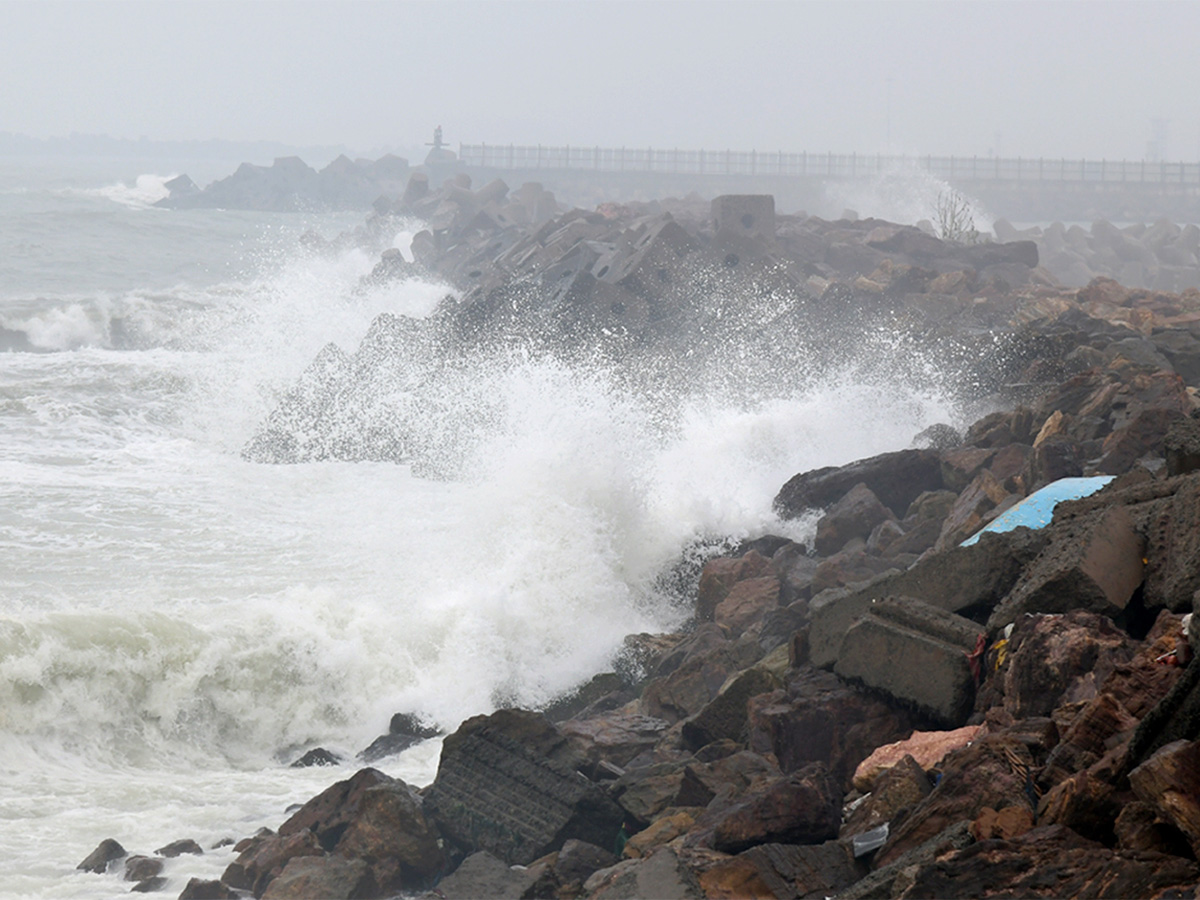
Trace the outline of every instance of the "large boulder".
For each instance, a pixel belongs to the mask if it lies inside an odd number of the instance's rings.
[[[988,621],[989,629],[999,630],[1024,614],[1067,612],[1078,608],[1113,616],[1123,611],[1144,579],[1145,561],[1145,542],[1128,511],[1121,505],[1077,516],[1057,517],[1050,529],[1048,545],[1019,580],[1008,597],[994,610]]]
[[[897,517],[903,516],[911,503],[923,492],[943,489],[939,455],[933,450],[901,450],[854,462],[842,467],[827,467],[799,474],[788,480],[776,496],[774,506],[782,517],[797,517],[809,509],[827,509],[851,491],[857,484],[862,483]]]
[[[290,859],[280,873],[270,882],[262,896],[262,900],[307,900],[318,897],[328,900],[350,900],[380,896],[370,868],[365,861],[354,859],[345,859],[338,856],[303,856]]]
[[[857,682],[915,708],[950,728],[962,725],[970,712],[974,697],[974,677],[967,660],[983,635],[983,629],[972,621],[912,598],[890,597],[873,604],[864,616],[855,622],[845,633],[834,670],[841,677]]]
[[[574,838],[603,846],[611,844],[621,825],[623,812],[599,787],[542,752],[544,735],[523,743],[498,728],[489,727],[490,716],[466,722],[444,744],[437,776],[425,795],[425,805],[443,834],[464,851],[486,850],[510,864],[526,864],[562,846],[567,839]]]
[[[847,685],[831,673],[805,667],[792,674],[786,689],[752,697],[748,704],[748,746],[757,753],[773,755],[783,772],[792,772],[818,760],[826,765],[838,783],[848,788],[855,769],[876,747],[906,737],[913,729],[910,715]]]
[[[376,885],[383,891],[418,888],[433,883],[437,876],[448,868],[449,862],[441,847],[440,835],[424,815],[420,797],[414,790],[399,780],[367,789],[362,795],[358,812],[336,845],[335,854],[351,859],[360,859],[367,863]]]

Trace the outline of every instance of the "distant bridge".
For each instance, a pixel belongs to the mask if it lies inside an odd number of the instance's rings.
[[[561,197],[586,206],[604,199],[651,199],[697,191],[711,196],[721,193],[772,193],[785,209],[829,210],[839,186],[921,173],[981,200],[992,213],[1018,221],[1088,221],[1100,216],[1115,221],[1151,221],[1163,217],[1179,222],[1200,222],[1200,163],[1093,159],[770,152],[663,148],[465,144],[460,144],[458,163],[486,178],[510,173],[509,178],[547,182]]]
[[[655,173],[673,175],[752,176],[794,177],[845,180],[873,178],[897,172],[920,171],[950,183],[979,182],[995,185],[1032,186],[1043,184],[1109,185],[1174,190],[1200,190],[1200,162],[1178,162],[1045,158],[1022,158],[856,154],[686,150],[658,148],[494,145],[482,144],[460,144],[459,159],[468,166],[489,169]]]

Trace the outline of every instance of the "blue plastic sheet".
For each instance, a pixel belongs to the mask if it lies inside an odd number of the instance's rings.
[[[1023,526],[1038,530],[1050,523],[1055,508],[1059,502],[1088,496],[1096,492],[1113,480],[1114,476],[1064,478],[1051,483],[1023,499],[1000,515],[981,530],[962,542],[962,546],[974,544],[984,532],[1005,532]]]

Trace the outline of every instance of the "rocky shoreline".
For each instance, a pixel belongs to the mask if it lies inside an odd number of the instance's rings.
[[[1196,897],[1200,883],[1200,624],[1184,626],[1200,602],[1200,293],[1127,288],[1106,277],[1067,288],[1042,266],[1034,242],[960,245],[893,223],[777,216],[769,197],[728,197],[561,212],[541,187],[449,183],[437,192],[415,177],[398,200],[384,201],[354,240],[369,242],[405,215],[430,223],[413,241],[413,259],[385,250],[372,279],[406,278],[418,270],[457,288],[427,321],[382,315],[353,355],[327,347],[244,451],[258,462],[387,458],[446,473],[452,436],[431,434],[393,408],[381,380],[402,371],[411,394],[437,401],[436,385],[466,359],[522,346],[567,359],[598,359],[634,380],[688,382],[699,370],[678,363],[686,351],[786,359],[801,334],[836,349],[861,339],[863,321],[882,323],[948,363],[982,413],[963,430],[935,425],[905,449],[791,477],[774,500],[781,517],[818,516],[811,542],[759,534],[704,562],[687,596],[693,615],[678,633],[630,635],[614,668],[544,711],[506,709],[469,719],[445,739],[436,781],[421,790],[366,767],[310,800],[272,831],[244,838],[220,882],[192,881],[179,897],[697,898],[702,897]],[[80,868],[124,872],[140,891],[161,887],[160,866],[106,841]],[[371,753],[392,754],[428,735],[412,716],[397,716]],[[1080,479],[1043,524],[1017,505],[1066,479]],[[1001,531],[1008,512],[1025,525]]]

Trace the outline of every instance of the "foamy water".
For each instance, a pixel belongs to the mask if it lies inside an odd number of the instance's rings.
[[[0,192],[15,214],[0,219],[0,247],[23,246],[0,298],[0,326],[25,335],[38,351],[0,354],[0,771],[1,896],[100,898],[126,891],[118,876],[77,873],[73,867],[105,836],[143,854],[184,836],[208,845],[281,823],[285,811],[356,768],[292,770],[285,764],[316,744],[352,757],[404,710],[451,730],[465,717],[509,704],[542,705],[608,667],[625,634],[671,628],[685,615],[680,598],[658,594],[655,581],[695,539],[776,532],[802,538],[802,525],[777,521],[770,500],[794,472],[902,447],[923,427],[954,418],[954,409],[927,383],[895,383],[851,364],[814,382],[780,376],[776,394],[737,402],[695,395],[676,398],[664,419],[662,399],[630,394],[610,373],[529,357],[468,369],[474,391],[491,398],[491,416],[466,423],[459,480],[425,481],[398,464],[340,462],[270,467],[244,462],[238,452],[282,393],[327,341],[351,353],[379,312],[426,316],[449,289],[419,280],[357,291],[377,256],[358,249],[320,256],[301,252],[297,237],[312,226],[329,236],[352,221],[204,211],[168,214],[130,201],[105,178],[94,189]],[[227,849],[168,862],[168,896],[193,876],[217,877],[232,857]],[[437,740],[376,765],[420,785],[435,774]],[[148,198],[159,178],[122,183],[132,194]],[[393,245],[405,247],[414,224],[397,229]],[[74,221],[88,236],[69,247]]]

